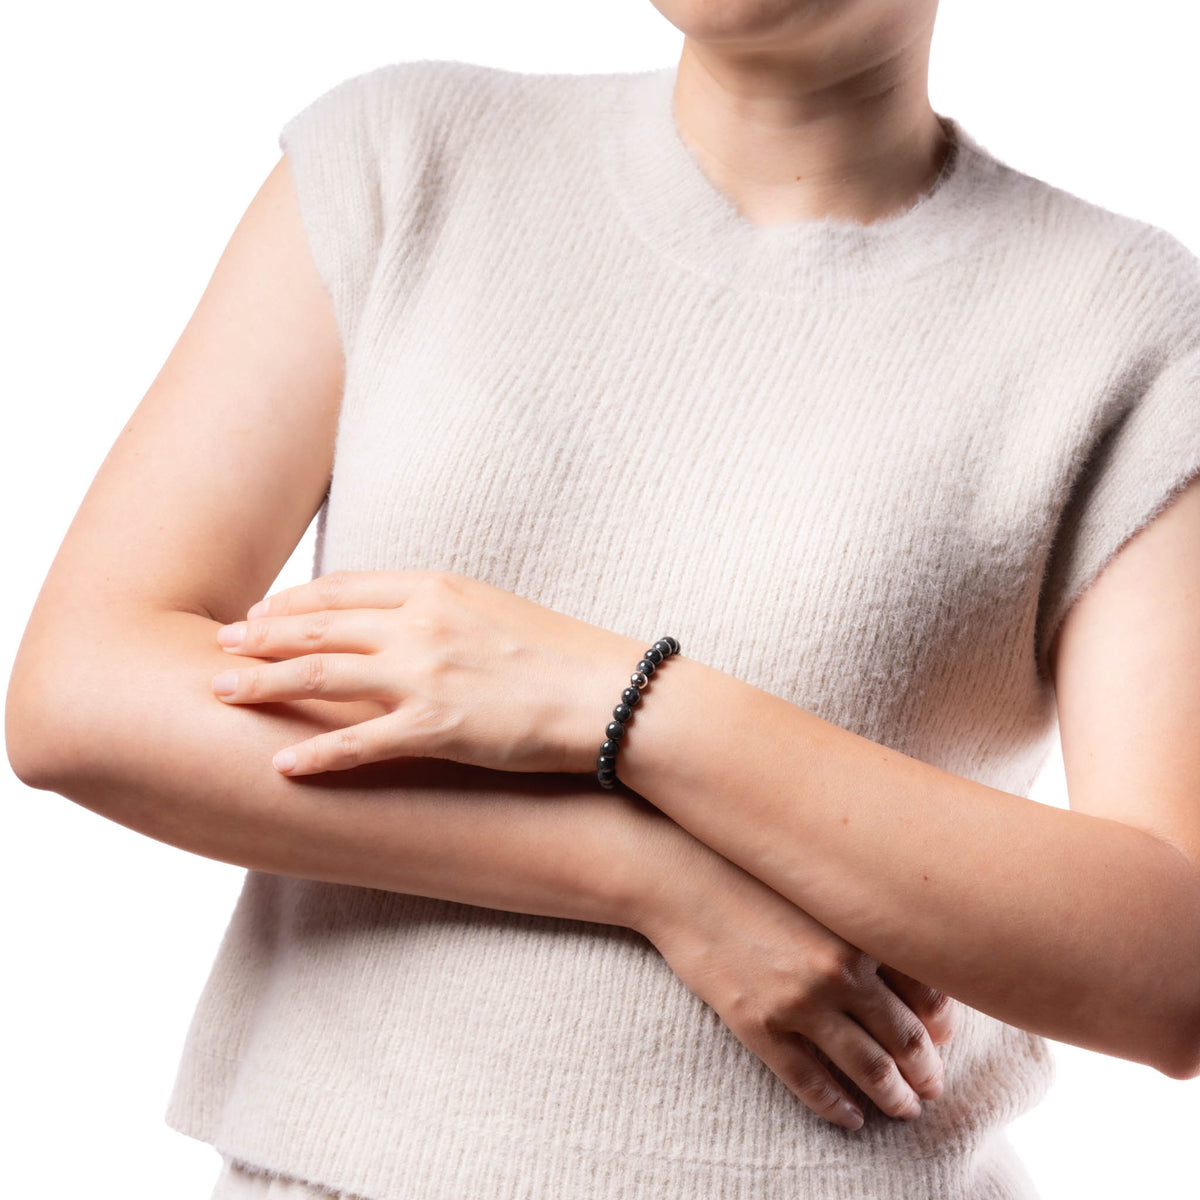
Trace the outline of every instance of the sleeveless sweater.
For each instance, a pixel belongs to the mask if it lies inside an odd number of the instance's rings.
[[[418,567],[459,571],[633,638],[673,631],[687,654],[876,741],[993,787],[1026,796],[1058,733],[1045,650],[1064,613],[1118,549],[1200,469],[1200,260],[1167,231],[1099,207],[1003,163],[943,114],[952,149],[937,182],[911,208],[869,226],[826,220],[754,226],[703,173],[673,119],[674,66],[643,73],[531,75],[456,61],[390,63],[340,83],[310,103],[282,128],[314,261],[333,302],[347,360],[332,482],[319,516],[315,572]],[[957,1036],[944,1048],[945,1093],[910,1124],[866,1104],[866,1126],[852,1134],[815,1117],[676,976],[648,940],[632,930],[249,871],[188,1031],[165,1119],[171,1127],[258,1167],[378,1200],[1013,1200],[1037,1195],[1004,1130],[1047,1092],[1054,1064],[1045,1040],[966,1006]]]

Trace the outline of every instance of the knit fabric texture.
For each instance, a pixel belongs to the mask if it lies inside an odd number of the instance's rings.
[[[872,740],[984,784],[1026,797],[1058,734],[1046,649],[1065,612],[1128,538],[1160,512],[1200,465],[1200,260],[1169,232],[1095,205],[1003,163],[941,113],[952,148],[937,182],[911,208],[869,226],[826,219],[758,227],[703,172],[673,118],[674,66],[640,73],[533,75],[459,61],[389,63],[334,86],[282,128],[314,260],[334,305],[347,359],[332,485],[319,517],[315,571],[420,568],[459,571],[630,638],[675,634],[685,653]],[[250,871],[189,1029],[166,1117],[169,1126],[261,1168],[377,1200],[1022,1200],[1037,1195],[1004,1130],[1046,1093],[1054,1068],[1046,1041],[971,1008],[944,1054],[945,1093],[910,1124],[865,1103],[866,1125],[853,1134],[817,1118],[688,990],[645,937],[624,929]]]

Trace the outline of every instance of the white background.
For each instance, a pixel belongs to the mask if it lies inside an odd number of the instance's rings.
[[[6,677],[22,629],[55,550],[100,461],[183,329],[238,218],[277,158],[276,132],[286,119],[335,82],[388,61],[456,58],[536,72],[647,69],[676,61],[681,37],[645,0],[469,2],[433,7],[350,0],[339,5],[216,0],[202,6],[110,2],[98,5],[46,3],[9,15],[2,61],[5,185],[2,191],[6,561],[1,665]],[[3,879],[8,961],[4,1003],[8,1195],[70,1198],[112,1193],[126,1200],[206,1200],[219,1163],[215,1150],[167,1129],[161,1118],[186,1028],[244,872],[161,844],[0,772],[8,822]],[[1126,3],[944,0],[933,50],[930,98],[998,157],[1088,199],[1165,227],[1200,252],[1193,69],[1200,19],[1172,0]],[[1049,1099],[1010,1130],[1046,1200],[1196,1196],[1187,1146],[1200,1122],[1200,1081],[1171,1081],[1149,1068],[1056,1044],[1060,1079]],[[1060,763],[1039,781],[1038,799],[1066,803]],[[311,530],[278,585],[309,577]]]

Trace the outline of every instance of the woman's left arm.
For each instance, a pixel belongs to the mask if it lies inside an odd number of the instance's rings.
[[[674,655],[661,665],[617,755],[618,778],[703,843],[757,878],[864,953],[979,1010],[1034,1033],[1147,1064],[1176,1079],[1200,1075],[1200,528],[1199,479],[1126,543],[1069,610],[1049,651],[1072,811],[1063,811],[952,773],[827,722],[802,708],[698,661]],[[217,638],[240,655],[277,661],[228,671],[212,681],[220,699],[236,704],[308,698],[380,700],[383,715],[282,749],[275,762],[283,773],[304,775],[407,755],[442,757],[507,771],[593,771],[612,680],[631,670],[646,643],[548,609],[487,583],[447,572],[337,572],[263,600]]]
[[[708,845],[766,883],[864,952],[1003,1021],[1052,1038],[1153,1066],[1174,1079],[1200,1075],[1200,478],[1196,477],[1156,518],[1130,539],[1069,612],[1050,651],[1071,812],[1055,808],[953,774],[835,726],[791,703],[686,657],[670,658],[654,679],[616,760],[619,779]]]

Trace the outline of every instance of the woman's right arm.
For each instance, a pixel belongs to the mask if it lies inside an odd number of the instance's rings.
[[[580,777],[490,772],[442,760],[418,759],[291,781],[270,767],[273,750],[321,730],[341,728],[372,714],[370,705],[318,701],[230,708],[212,696],[209,679],[231,663],[214,634],[266,592],[317,510],[329,483],[345,363],[332,310],[308,251],[285,157],[248,207],[181,337],[96,475],[43,584],[14,663],[6,707],[7,750],[14,770],[27,784],[56,792],[148,836],[212,858],[274,873],[421,895],[513,911],[629,925],[650,937],[679,975],[815,1111],[832,1119],[845,1095],[797,1034],[809,1037],[886,1112],[900,1116],[912,1098],[902,1075],[929,1096],[940,1060],[930,1037],[949,1036],[949,1009],[940,995],[885,970],[635,797],[603,793]]]

